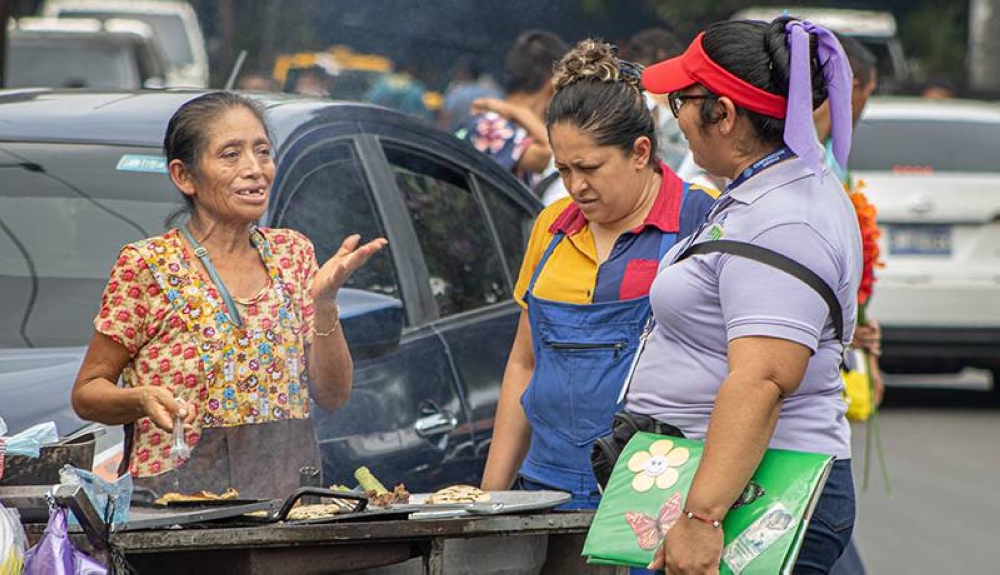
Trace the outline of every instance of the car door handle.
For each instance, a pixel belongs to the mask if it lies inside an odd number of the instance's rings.
[[[422,417],[415,422],[414,429],[418,435],[425,438],[442,434],[447,433],[457,427],[458,421],[456,417],[447,411],[443,411]]]

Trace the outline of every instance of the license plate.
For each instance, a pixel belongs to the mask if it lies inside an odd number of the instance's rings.
[[[952,227],[947,225],[894,225],[889,227],[888,241],[889,253],[895,255],[950,256],[952,252]]]

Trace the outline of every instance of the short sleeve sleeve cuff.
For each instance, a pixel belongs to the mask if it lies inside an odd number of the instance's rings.
[[[772,318],[741,318],[727,323],[727,337],[729,341],[745,337],[769,337],[791,341],[802,345],[810,349],[814,353],[818,350],[820,339],[819,335],[813,327],[807,324],[786,319]]]
[[[100,309],[94,321],[95,330],[115,341],[126,349],[130,357],[135,357],[151,337],[149,320],[150,310],[149,297],[160,294],[160,288],[138,250],[132,246],[126,246],[120,253],[111,272],[108,283],[102,296]]]

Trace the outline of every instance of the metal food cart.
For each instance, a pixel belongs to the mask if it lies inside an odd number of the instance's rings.
[[[560,548],[559,541],[578,538],[588,530],[593,512],[518,511],[515,505],[501,512],[469,513],[454,511],[400,513],[385,509],[331,517],[330,521],[258,523],[232,513],[245,513],[246,506],[148,511],[136,507],[126,530],[109,533],[80,487],[64,486],[0,487],[0,501],[15,507],[38,507],[47,504],[46,492],[52,493],[58,503],[67,506],[79,517],[82,530],[73,537],[79,548],[107,561],[110,547],[121,553],[139,574],[210,573],[214,575],[281,573],[309,575],[353,571],[402,563],[417,557],[422,558],[422,573],[436,575],[445,573],[445,541],[457,539],[476,540],[486,544],[506,537],[547,536],[550,551]],[[29,538],[38,539],[44,525],[28,525]],[[280,502],[276,500],[269,505],[258,505],[255,509],[275,509]]]

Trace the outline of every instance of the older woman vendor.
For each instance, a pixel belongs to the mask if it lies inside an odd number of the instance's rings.
[[[340,328],[336,295],[349,276],[387,242],[380,238],[359,247],[359,236],[350,236],[328,263],[318,267],[311,242],[297,231],[257,228],[255,222],[264,215],[275,170],[270,141],[262,109],[255,101],[230,93],[216,91],[187,102],[171,118],[163,142],[170,178],[185,200],[190,217],[182,227],[123,247],[115,263],[95,323],[95,331],[72,393],[74,408],[81,417],[108,424],[126,424],[126,448],[122,469],[131,472],[137,484],[158,492],[238,489],[246,497],[282,497],[298,486],[300,467],[319,464],[319,454],[309,417],[310,398],[328,410],[344,404],[351,389],[352,361]],[[191,450],[188,458],[174,457],[170,451],[174,420],[184,419],[184,440]]]

